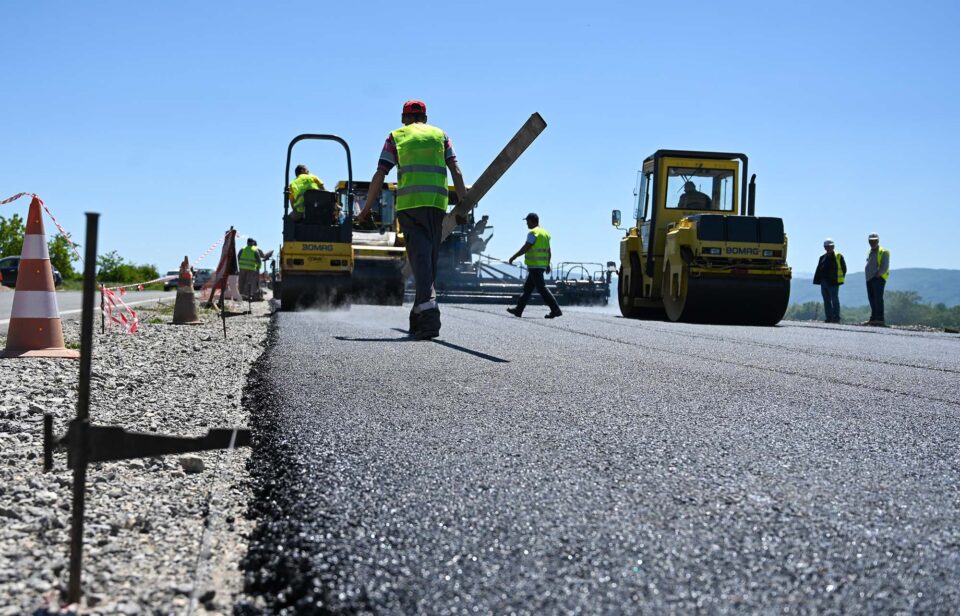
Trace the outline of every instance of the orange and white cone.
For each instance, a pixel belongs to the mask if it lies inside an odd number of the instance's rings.
[[[79,358],[79,352],[65,348],[54,283],[39,201],[34,197],[30,204],[11,314],[5,348],[0,357],[48,357]]]

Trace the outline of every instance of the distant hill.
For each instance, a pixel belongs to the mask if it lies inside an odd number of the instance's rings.
[[[886,291],[914,291],[920,295],[923,303],[932,304],[944,303],[948,306],[960,305],[960,270],[920,268],[891,269]],[[854,307],[868,304],[863,271],[848,274],[840,292],[841,305]],[[794,304],[812,301],[822,301],[819,286],[812,285],[812,274],[796,274],[792,282],[790,303]]]

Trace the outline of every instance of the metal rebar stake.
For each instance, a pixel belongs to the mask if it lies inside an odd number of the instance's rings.
[[[67,601],[71,603],[79,603],[81,594],[81,577],[85,488],[88,452],[88,439],[90,395],[90,380],[92,361],[93,316],[95,284],[98,228],[99,213],[86,213],[86,243],[82,306],[80,367],[78,392],[76,424],[78,428],[80,445],[77,452],[77,463],[74,470],[71,537],[70,568]]]

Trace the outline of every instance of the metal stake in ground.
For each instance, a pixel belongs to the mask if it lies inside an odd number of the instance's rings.
[[[98,224],[99,213],[86,213],[86,249],[82,308],[80,365],[77,410],[78,447],[76,453],[76,463],[74,471],[69,582],[67,599],[68,603],[79,603],[81,592],[81,574],[85,487],[87,464],[89,433],[90,378],[92,361],[93,304],[95,288]]]
[[[195,438],[128,432],[120,427],[91,425],[89,417],[91,381],[93,321],[98,214],[87,212],[86,249],[84,269],[79,386],[76,418],[72,420],[65,436],[56,439],[53,434],[53,416],[45,413],[43,425],[43,463],[45,472],[53,469],[53,451],[64,448],[68,450],[68,466],[74,471],[69,578],[67,593],[67,603],[78,603],[81,595],[82,547],[85,499],[86,470],[89,462],[109,461],[248,446],[251,438],[249,429],[210,429],[205,436]]]

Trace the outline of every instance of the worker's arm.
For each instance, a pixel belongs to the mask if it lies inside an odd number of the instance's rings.
[[[547,253],[547,265],[545,271],[546,275],[551,273],[552,253],[551,249],[548,246]]]
[[[447,165],[450,171],[451,175],[459,201],[463,201],[467,192],[463,176],[456,159],[452,158],[447,161]]]
[[[882,276],[888,273],[890,265],[889,260],[889,252],[886,252],[882,255],[878,269],[877,278],[882,278]]]
[[[840,262],[842,271],[845,276],[847,272],[847,266],[845,260],[845,259],[842,254],[840,257]]]
[[[373,204],[379,202],[380,195],[385,177],[387,172],[378,168],[373,177],[368,191],[364,207],[360,213],[356,218],[357,222],[361,223],[365,222],[372,208]]]
[[[508,261],[508,263],[512,264],[514,260],[527,252],[532,248],[533,244],[526,242]]]

